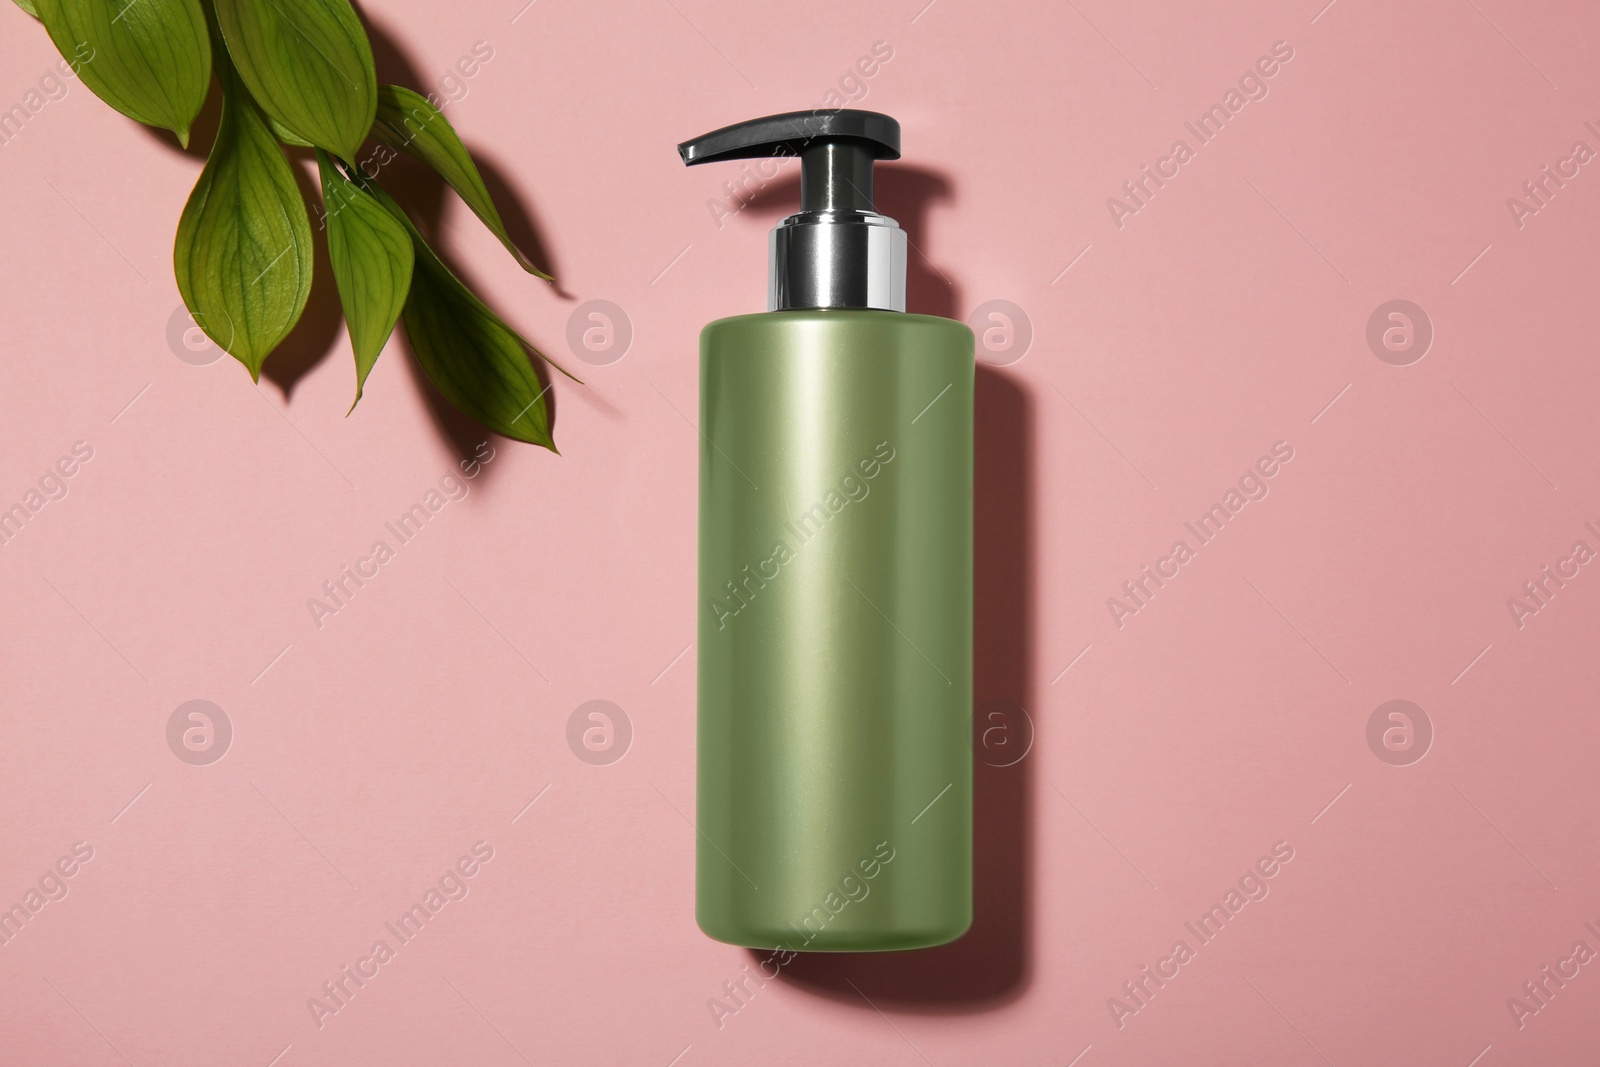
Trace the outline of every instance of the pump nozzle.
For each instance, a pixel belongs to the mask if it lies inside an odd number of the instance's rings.
[[[875,211],[873,199],[873,165],[876,160],[900,158],[900,126],[893,118],[874,112],[842,109],[794,112],[755,119],[722,128],[677,146],[685,165],[750,158],[797,156],[801,162],[801,212],[784,220],[772,233],[769,310],[800,308],[870,308],[905,311],[905,235],[894,220]]]

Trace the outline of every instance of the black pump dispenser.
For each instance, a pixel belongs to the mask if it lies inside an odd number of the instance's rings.
[[[801,211],[808,212],[849,210],[872,211],[872,168],[875,160],[900,158],[900,129],[897,120],[878,113],[856,110],[794,112],[750,120],[723,128],[677,146],[686,166],[728,160],[781,156],[801,157]]]
[[[874,210],[873,167],[876,160],[900,158],[900,126],[894,118],[875,112],[843,109],[793,112],[759,118],[721,128],[677,146],[685,165],[753,158],[797,156],[801,163],[801,212],[784,220],[771,234],[769,309],[828,308],[870,308],[905,311],[905,235],[894,220]]]

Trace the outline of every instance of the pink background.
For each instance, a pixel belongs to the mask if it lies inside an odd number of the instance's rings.
[[[1506,1002],[1583,942],[1600,952],[1600,868],[1595,846],[1600,572],[1587,565],[1519,628],[1506,603],[1581,540],[1600,551],[1595,297],[1600,175],[1587,165],[1519,228],[1505,202],[1582,141],[1600,151],[1600,18],[1589,4],[1469,0],[1018,5],[962,1],[759,5],[704,0],[435,4],[371,6],[383,76],[430,88],[480,39],[495,51],[446,111],[481,158],[518,234],[543,248],[563,290],[527,278],[457,203],[438,195],[426,220],[495,306],[589,381],[555,385],[558,456],[493,438],[494,460],[321,629],[305,604],[489,435],[442,413],[395,341],[351,418],[352,361],[328,286],[257,388],[231,358],[194,366],[169,347],[172,232],[201,160],[120,117],[75,82],[0,148],[6,239],[0,271],[0,505],[16,504],[78,440],[94,455],[1,551],[0,904],[16,903],[80,840],[94,855],[0,952],[0,1060],[7,1064],[1045,1064],[1576,1065],[1600,1039],[1600,965],[1585,966],[1519,1027]],[[709,208],[737,168],[683,169],[674,142],[759,113],[832,105],[841,82],[904,125],[905,163],[883,169],[881,204],[911,230],[913,309],[965,318],[989,299],[1018,304],[1034,333],[1023,359],[980,370],[977,702],[1008,701],[1030,712],[1038,739],[1015,767],[978,766],[978,923],[964,942],[918,955],[797,961],[718,1023],[708,1003],[761,958],[701,936],[692,919],[696,332],[707,320],[763,307],[766,230],[794,203],[792,173],[719,227]],[[1295,458],[1137,614],[1113,622],[1110,599],[1280,440]],[[567,717],[591,698],[619,704],[635,730],[624,760],[591,767],[568,750]],[[634,339],[620,361],[587,367],[566,348],[568,316],[590,298],[624,308]],[[5,4],[0,107],[20,102],[55,60],[43,30]],[[235,735],[220,762],[190,766],[167,747],[168,717],[193,698],[224,708]],[[1392,298],[1420,304],[1435,335],[1420,361],[1391,366],[1367,346],[1367,318]],[[1368,717],[1391,698],[1418,704],[1435,732],[1424,760],[1391,766],[1368,747]],[[384,930],[480,840],[494,855],[410,945]],[[1185,930],[1280,841],[1295,855],[1210,945]],[[1281,40],[1294,54],[1209,145],[1184,130]],[[1196,155],[1119,228],[1106,202],[1181,137]],[[318,1027],[306,1002],[382,938],[395,956]],[[1107,1002],[1183,938],[1196,956],[1120,1026]],[[894,52],[867,80],[846,77],[878,41]]]

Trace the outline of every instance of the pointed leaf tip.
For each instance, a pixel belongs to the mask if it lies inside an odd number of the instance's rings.
[[[425,373],[444,397],[465,414],[500,434],[555,451],[545,397],[551,386],[542,384],[528,355],[532,347],[463,284],[433,252],[400,206],[375,184],[370,191],[409,232],[415,252],[415,268],[402,316],[409,343]]]
[[[174,248],[174,267],[180,294],[201,328],[221,347],[243,363],[257,383],[264,360],[293,329],[305,306],[312,282],[313,246],[305,205],[292,170],[261,114],[222,60],[219,66],[224,92],[221,121],[207,161],[181,215]]]
[[[402,86],[382,85],[378,87],[378,104],[373,136],[395,148],[407,151],[426,163],[447,181],[485,226],[498,238],[522,269],[548,282],[554,282],[553,276],[537,267],[511,237],[473,159],[453,127],[438,108],[422,95]]]
[[[172,131],[186,144],[188,131],[202,107],[210,87],[212,60],[211,41],[200,0],[140,0],[135,4],[120,0],[36,0],[22,6],[39,17],[67,64],[92,92],[121,113],[142,123]]]
[[[328,249],[354,353],[357,375],[356,395],[349,411],[360,401],[367,376],[384,347],[402,311],[413,277],[415,253],[409,231],[362,185],[350,180],[320,148],[317,155],[323,190]]]

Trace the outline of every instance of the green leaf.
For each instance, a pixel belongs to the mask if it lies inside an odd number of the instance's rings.
[[[271,117],[267,116],[269,126],[277,139],[287,145],[305,148],[315,147],[311,142],[300,137]]]
[[[372,53],[364,28],[346,0],[215,0],[216,15],[229,53],[250,93],[268,115],[287,132],[344,159],[354,159],[373,124],[376,102],[376,77]]]
[[[425,162],[450,184],[482,222],[495,234],[524,270],[548,281],[554,281],[551,276],[538,268],[513,242],[467,149],[445,116],[422,95],[401,86],[383,85],[378,87],[378,104],[373,136],[393,146],[410,152]]]
[[[57,48],[94,93],[120,112],[144,124],[171,130],[186,148],[191,127],[209,91],[212,53],[204,12],[196,0],[36,0],[36,11]]]
[[[402,316],[408,340],[425,373],[446,399],[464,413],[493,430],[511,438],[557,450],[551,438],[545,392],[525,350],[538,351],[497,316],[450,271],[425,242],[401,207],[379,187],[368,186],[390,213],[407,229],[416,251],[415,271]]]
[[[38,13],[31,0],[15,0],[16,4],[27,13],[37,18]]]
[[[223,59],[219,66],[224,95],[220,125],[206,165],[180,217],[174,253],[175,274],[184,302],[206,334],[243,363],[257,381],[265,358],[289,334],[302,313],[311,287],[313,263],[312,237],[304,202],[290,165],[261,114]]]
[[[323,190],[329,254],[355,356],[357,372],[357,391],[351,410],[361,398],[365,380],[394,328],[409,290],[415,261],[412,239],[406,228],[364,188],[345,177],[321,149],[317,154]]]

